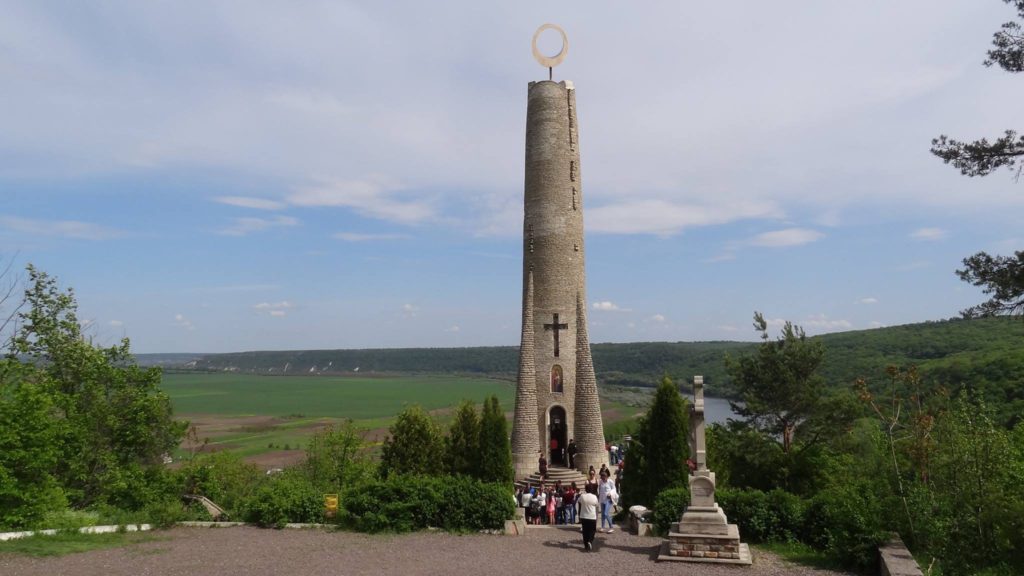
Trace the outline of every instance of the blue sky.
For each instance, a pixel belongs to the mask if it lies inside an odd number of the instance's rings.
[[[129,335],[137,352],[421,346],[513,345],[518,343],[526,85],[548,75],[531,57],[530,40],[539,24],[555,21],[567,30],[571,49],[554,77],[575,81],[580,122],[591,341],[752,339],[751,316],[756,309],[777,322],[792,320],[812,334],[948,318],[984,297],[953,275],[962,258],[981,249],[1004,254],[1023,247],[1024,186],[1007,170],[979,180],[963,177],[928,153],[930,139],[942,132],[966,140],[1024,128],[1021,78],[981,66],[992,34],[1015,13],[1000,0],[796,1],[761,3],[481,2],[0,2],[0,256],[21,266],[30,261],[74,288],[91,335],[103,344]],[[544,35],[541,48],[554,53],[559,43]]]

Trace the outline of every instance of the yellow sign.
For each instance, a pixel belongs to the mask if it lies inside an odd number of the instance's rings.
[[[334,517],[338,511],[339,503],[339,498],[338,494],[324,494],[324,501],[326,512],[326,517]]]

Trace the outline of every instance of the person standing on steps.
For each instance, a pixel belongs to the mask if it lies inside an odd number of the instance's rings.
[[[578,501],[579,516],[582,527],[582,531],[584,551],[589,552],[593,550],[593,544],[596,532],[598,500],[594,486],[588,484],[584,493],[579,496]]]
[[[539,467],[539,471],[542,480],[546,480],[548,471],[548,464],[547,460],[544,455],[543,450],[539,454],[539,458],[538,463]]]
[[[575,457],[577,452],[577,448],[574,439],[570,439],[566,450],[568,458],[569,464],[569,468],[574,469],[575,467]]]

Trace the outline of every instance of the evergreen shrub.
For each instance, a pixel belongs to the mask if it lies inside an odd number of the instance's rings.
[[[283,528],[286,523],[315,523],[322,522],[324,518],[324,501],[323,494],[315,488],[306,477],[290,471],[271,476],[261,483],[245,507],[244,517],[246,521],[255,523],[263,527]]]
[[[672,523],[679,521],[685,508],[689,504],[690,494],[687,487],[677,487],[664,490],[657,494],[654,500],[652,519],[655,530],[661,535],[667,534]]]
[[[343,513],[341,517],[342,523],[355,530],[365,532],[407,532],[433,527],[443,528],[450,531],[465,531],[503,528],[505,520],[512,518],[514,511],[511,486],[503,483],[489,483],[463,476],[394,476],[360,485],[347,490],[342,497]]]
[[[877,568],[877,547],[888,536],[882,523],[884,512],[880,503],[871,493],[855,485],[846,485],[827,489],[814,496],[807,506],[803,531],[803,540],[814,548],[827,553],[845,566],[868,572]]]
[[[759,490],[719,488],[716,492],[716,501],[724,510],[730,522],[737,524],[743,539],[752,542],[794,542],[798,541],[803,521],[804,504],[799,497],[779,489],[767,493]]]

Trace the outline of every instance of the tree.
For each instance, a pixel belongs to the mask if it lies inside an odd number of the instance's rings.
[[[932,140],[932,153],[943,160],[945,164],[951,164],[967,176],[986,176],[1002,166],[1012,170],[1017,164],[1020,157],[1024,155],[1024,136],[1018,137],[1014,130],[1006,130],[1003,136],[991,142],[984,138],[973,142],[963,142],[942,135]],[[984,65],[989,67],[996,65],[1010,73],[1024,72],[1024,30],[1019,22],[1011,21],[1002,25],[1001,29],[994,34],[993,41],[994,48],[988,51]],[[1024,0],[1003,0],[1008,4],[1015,6],[1018,13],[1018,18],[1024,21]],[[1018,168],[1018,179],[1021,172]]]
[[[774,341],[769,338],[766,321],[761,313],[754,312],[754,328],[761,333],[762,343],[754,354],[734,359],[727,356],[725,364],[743,403],[730,402],[732,409],[763,433],[781,438],[784,453],[790,455],[798,428],[818,414],[823,401],[824,380],[817,373],[824,356],[824,349],[820,342],[808,340],[803,329],[787,321],[784,325],[781,337]]]
[[[134,364],[127,338],[111,348],[95,347],[83,337],[76,314],[77,303],[71,290],[61,291],[55,279],[29,265],[27,269],[29,280],[25,294],[24,311],[17,314],[20,326],[12,341],[10,356],[25,359],[44,375],[43,381],[53,406],[53,416],[60,424],[56,442],[59,456],[53,472],[73,506],[85,506],[100,501],[130,508],[140,508],[148,494],[147,475],[161,471],[164,457],[177,446],[187,426],[187,422],[176,422],[173,418],[169,397],[159,389],[161,374],[159,368],[143,369]]]
[[[380,468],[381,475],[385,478],[393,474],[417,474],[436,475],[442,470],[443,442],[438,427],[428,414],[418,405],[412,405],[403,410],[397,417],[395,422],[389,429],[390,436],[384,440],[382,450]]]
[[[445,441],[445,467],[447,472],[453,475],[459,475],[476,476],[479,471],[481,432],[481,424],[474,404],[470,401],[464,401],[459,407],[450,428],[449,433]]]
[[[2,359],[0,363],[0,528],[31,528],[48,512],[65,506],[64,494],[52,473],[60,457],[57,441],[60,423],[53,419],[52,402],[41,379],[46,376],[35,368],[12,359]]]
[[[315,487],[328,491],[347,487],[369,476],[370,467],[364,453],[365,445],[364,437],[349,418],[340,427],[328,426],[311,438],[306,449],[306,459],[302,466],[307,476]]]
[[[656,495],[666,489],[686,486],[689,472],[686,461],[689,456],[688,434],[689,430],[686,402],[669,376],[665,375],[658,386],[652,403],[641,423],[628,453],[623,492],[631,503],[637,503],[653,506]]]
[[[965,269],[955,271],[961,279],[974,285],[983,287],[983,293],[993,295],[987,302],[965,309],[961,312],[964,317],[994,316],[1003,314],[1018,315],[1024,312],[1024,251],[1016,251],[1015,257],[991,256],[983,251],[963,260]]]
[[[485,400],[480,424],[479,479],[489,482],[501,482],[512,483],[514,475],[510,442],[506,418],[501,408],[497,396],[492,395]]]

